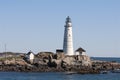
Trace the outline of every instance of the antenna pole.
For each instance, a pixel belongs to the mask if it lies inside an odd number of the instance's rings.
[[[6,47],[6,43],[5,46],[5,61],[7,58]]]

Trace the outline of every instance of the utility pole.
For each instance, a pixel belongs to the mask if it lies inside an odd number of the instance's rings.
[[[5,61],[7,60],[7,56],[6,47],[6,43],[5,45]]]

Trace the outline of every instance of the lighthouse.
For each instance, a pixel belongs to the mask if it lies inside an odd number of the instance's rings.
[[[66,19],[65,25],[64,28],[65,26],[64,35],[64,39],[63,46],[63,50],[66,55],[74,55],[73,46],[72,32],[72,23],[70,18],[69,15]]]

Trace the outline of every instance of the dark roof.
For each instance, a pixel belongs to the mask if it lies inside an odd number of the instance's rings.
[[[87,52],[82,48],[81,47],[76,50],[76,51],[83,52]]]
[[[56,52],[63,52],[63,49],[56,49]]]
[[[32,54],[30,53],[34,54],[32,51],[30,51],[26,54],[28,55]]]
[[[67,24],[69,22],[71,22],[71,18],[68,16],[66,19]]]

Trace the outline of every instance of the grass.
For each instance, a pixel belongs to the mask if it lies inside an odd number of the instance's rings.
[[[15,60],[19,59],[23,59],[19,56],[20,57],[15,57],[11,56],[13,57],[8,57],[4,58],[6,57],[0,58],[0,61],[11,60],[15,59]]]

